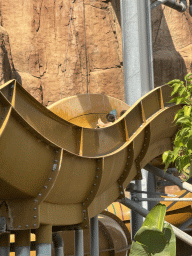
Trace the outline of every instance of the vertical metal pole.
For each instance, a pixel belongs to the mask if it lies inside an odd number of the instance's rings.
[[[152,45],[152,38],[150,6],[150,0],[120,0],[121,12],[121,26],[122,30],[123,50],[124,83],[125,91],[125,101],[130,105],[134,104],[139,98],[154,88],[153,62]],[[132,239],[135,234],[142,224],[143,218],[139,216],[136,212],[132,211],[131,215],[132,233]],[[136,181],[136,189],[141,190],[147,188],[147,182]],[[147,172],[144,170],[142,170],[143,179],[147,180]]]
[[[98,216],[96,216],[90,219],[90,224],[91,240],[91,256],[99,256],[99,229],[98,220]]]
[[[1,234],[0,237],[0,255],[3,256],[9,256],[10,254],[10,234],[8,234],[4,233],[6,234]]]
[[[18,256],[30,256],[30,230],[20,230],[15,233],[15,255]]]
[[[52,234],[52,226],[50,225],[41,225],[36,231],[36,255],[39,256],[51,256]]]
[[[55,256],[64,256],[64,243],[62,238],[59,233],[53,233],[52,236],[54,247]]]
[[[75,230],[75,256],[84,256],[84,248],[83,233],[83,229],[78,229],[80,230]]]

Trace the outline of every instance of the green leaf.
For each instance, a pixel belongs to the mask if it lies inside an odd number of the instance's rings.
[[[185,99],[182,97],[177,97],[176,103],[177,105],[183,103],[185,103]]]
[[[163,230],[163,225],[166,212],[166,206],[164,204],[158,203],[160,204],[155,205],[152,209],[147,216],[140,230],[136,233],[135,238],[138,242],[139,241],[140,233],[141,235],[142,231],[141,229],[144,228],[145,230],[146,226],[148,229],[157,230],[159,230],[161,233]]]
[[[184,79],[186,80],[184,81],[191,81],[192,79],[192,73],[190,73],[186,75]]]
[[[182,109],[178,110],[176,114],[175,113],[174,121],[179,117],[181,117],[184,113],[183,107]]]
[[[190,136],[187,141],[187,148],[188,150],[192,150],[192,136]]]
[[[180,83],[176,83],[172,85],[174,88],[171,94],[171,96],[172,96],[178,92],[178,91],[181,86],[181,84]]]
[[[164,164],[165,162],[165,172],[166,170],[172,161],[173,161],[174,157],[173,152],[169,150],[169,151],[164,152],[162,157],[163,159]]]
[[[169,152],[171,151],[165,151],[162,156],[163,162],[164,163],[165,163],[169,155]]]
[[[162,256],[175,256],[176,254],[176,237],[170,224],[166,223],[164,224],[164,228],[163,232],[165,235],[166,243],[167,241],[165,248],[164,248]],[[154,255],[159,255],[159,256],[162,254],[158,254],[158,253]]]
[[[179,79],[175,79],[173,80],[169,82],[168,81],[168,85],[172,85],[172,84],[181,82]]]
[[[185,124],[190,125],[191,124],[189,120],[189,118],[184,116],[185,117],[180,117],[176,122],[176,124]]]
[[[191,106],[184,106],[184,115],[189,117],[191,113]]]
[[[170,225],[166,224],[164,224],[164,219],[166,211],[166,206],[162,204],[157,204],[149,213],[146,218],[142,226],[136,234],[135,237],[136,242],[133,242],[131,247],[130,256],[147,256],[151,255],[168,256],[175,256],[176,254],[176,241],[174,233]]]
[[[180,147],[174,147],[173,152],[173,157],[174,155],[173,161],[175,161],[178,156],[179,150],[180,152]]]
[[[137,255],[142,256],[146,256],[150,255],[148,251],[148,247],[137,242],[134,242],[133,240],[131,247],[130,254],[128,255],[133,256],[139,256]]]
[[[185,91],[186,93],[186,88],[184,87],[179,91],[179,95],[182,96]]]
[[[173,103],[177,101],[177,97],[173,98],[169,101],[169,103]]]

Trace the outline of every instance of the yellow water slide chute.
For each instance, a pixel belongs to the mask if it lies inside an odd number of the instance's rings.
[[[116,99],[102,95],[80,95],[58,102],[48,109],[35,100],[17,81],[11,80],[0,87],[0,182],[1,186],[0,197],[0,215],[6,217],[8,230],[36,229],[41,224],[48,224],[59,227],[70,226],[75,229],[75,225],[87,228],[89,224],[89,219],[102,211],[115,200],[124,196],[124,188],[135,178],[141,178],[141,168],[154,158],[172,147],[172,138],[178,128],[172,124],[175,113],[180,106],[169,105],[171,88],[166,85],[155,89],[143,97],[130,108],[124,103]],[[98,117],[102,118],[113,109],[117,110],[118,119],[108,127],[97,129],[93,128]],[[128,110],[119,118],[120,110]]]

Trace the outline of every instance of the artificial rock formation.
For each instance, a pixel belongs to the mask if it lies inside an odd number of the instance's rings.
[[[35,0],[19,1],[7,0],[0,0],[1,29],[0,30],[0,62],[1,84],[10,79],[15,78],[39,101],[47,106],[60,99],[72,95],[86,93],[103,93],[124,100],[123,77],[123,66],[119,1],[113,0]],[[156,86],[163,84],[173,78],[183,78],[184,75],[192,70],[192,25],[191,27],[192,19],[189,15],[188,11],[185,13],[181,13],[164,6],[160,6],[152,11],[153,39],[155,82]]]

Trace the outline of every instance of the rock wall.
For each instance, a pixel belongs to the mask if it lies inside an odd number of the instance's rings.
[[[15,1],[11,0],[0,0],[0,82],[1,84],[12,78],[16,78],[34,97],[46,106],[64,97],[85,93],[103,93],[124,100],[123,77],[123,68],[119,1],[113,0],[27,0],[19,0]],[[160,6],[152,11],[153,39],[155,82],[156,86],[163,84],[173,78],[182,78],[188,72],[192,71],[192,20],[188,12],[184,13],[180,13],[167,7]]]

